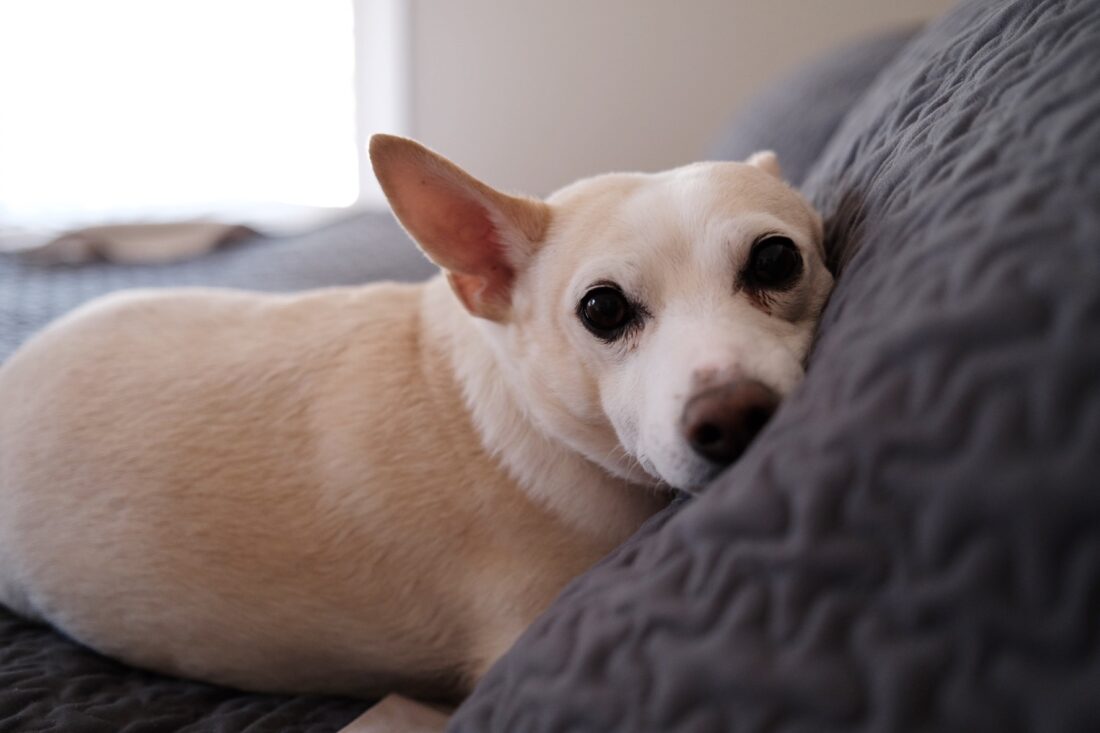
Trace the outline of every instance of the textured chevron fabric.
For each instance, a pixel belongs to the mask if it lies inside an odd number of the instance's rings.
[[[541,733],[940,731],[1085,733],[1100,730],[1100,4],[1094,0],[972,0],[959,6],[916,38],[878,79],[844,124],[803,186],[824,212],[838,283],[823,320],[806,381],[740,461],[702,495],[658,518],[618,552],[573,584],[490,673],[452,722],[452,732]]]

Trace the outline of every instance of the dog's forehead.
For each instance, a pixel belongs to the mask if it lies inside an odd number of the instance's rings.
[[[814,230],[814,214],[803,198],[786,184],[764,171],[743,163],[695,163],[658,174],[610,174],[581,181],[555,194],[548,200],[558,212],[561,238],[581,246],[608,248],[630,248],[639,244],[690,247],[702,243],[716,227],[727,227],[742,219],[771,220],[811,235]]]
[[[800,196],[784,183],[773,176],[753,166],[742,163],[727,162],[723,163],[698,163],[650,176],[622,205],[631,217],[679,218],[682,226],[691,226],[695,217],[735,216],[747,213],[766,213],[797,223],[804,214],[805,205]]]

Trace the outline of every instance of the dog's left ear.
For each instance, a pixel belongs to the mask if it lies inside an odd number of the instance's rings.
[[[781,167],[777,156],[775,152],[768,150],[756,152],[747,159],[746,163],[760,169],[781,180],[783,179]]]
[[[550,207],[538,200],[504,194],[480,182],[446,159],[412,140],[390,135],[373,135],[370,142],[370,155],[374,171],[397,218],[433,261],[447,271],[447,277],[455,293],[471,314],[496,321],[505,321],[510,313],[512,287],[518,271],[522,269],[544,239],[550,220]]]

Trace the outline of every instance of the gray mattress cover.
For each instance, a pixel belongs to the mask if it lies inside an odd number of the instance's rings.
[[[699,497],[658,519],[598,567],[575,581],[489,674],[452,722],[451,731],[548,733],[921,731],[1090,733],[1100,730],[1100,4],[1094,0],[971,0],[928,29],[903,51],[850,116],[804,185],[823,210],[840,277],[822,325],[807,379],[739,462]]]

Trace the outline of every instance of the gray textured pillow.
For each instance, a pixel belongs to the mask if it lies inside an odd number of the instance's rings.
[[[805,382],[742,459],[703,495],[657,519],[617,553],[577,580],[490,673],[457,715],[450,729],[464,732],[831,731],[1097,731],[1100,713],[1100,5],[1095,0],[972,0],[923,32],[882,76],[844,124],[805,186],[823,209],[840,274]]]

